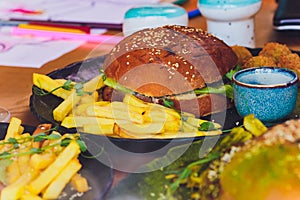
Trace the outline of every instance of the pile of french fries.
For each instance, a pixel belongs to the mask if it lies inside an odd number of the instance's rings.
[[[10,162],[6,169],[6,174],[4,186],[1,192],[1,200],[37,200],[58,199],[67,184],[71,183],[74,188],[79,192],[85,192],[89,190],[89,186],[87,180],[78,173],[82,166],[78,159],[78,155],[80,154],[80,147],[76,141],[72,139],[70,143],[66,146],[60,146],[55,144],[66,137],[71,138],[75,136],[68,134],[62,136],[57,132],[53,131],[52,134],[57,134],[59,139],[36,141],[27,138],[32,138],[29,133],[24,133],[24,128],[21,124],[21,120],[13,117],[10,122],[4,139],[1,141],[0,150],[2,156],[10,152],[13,156],[9,158],[0,158],[3,159],[8,159]],[[36,153],[27,153],[34,149],[38,149],[43,148],[46,150]],[[24,141],[11,144],[11,141]],[[13,152],[9,151],[13,148]]]
[[[74,89],[70,91],[62,89],[56,90],[53,94],[64,99],[61,104],[56,107],[53,111],[53,116],[56,121],[61,122],[61,125],[67,128],[75,128],[86,133],[106,135],[111,137],[132,138],[136,139],[141,138],[163,138],[190,137],[222,134],[221,127],[218,123],[212,123],[215,129],[211,130],[199,130],[200,125],[209,121],[197,118],[191,114],[187,113],[180,113],[170,108],[160,105],[143,101],[130,94],[126,94],[122,102],[115,101],[111,102],[103,101],[96,91],[104,87],[104,82],[100,75],[83,84],[83,90],[87,92],[83,95],[79,96]],[[39,88],[47,91],[51,91],[68,80],[53,79],[45,75],[39,74],[33,74],[33,84]]]

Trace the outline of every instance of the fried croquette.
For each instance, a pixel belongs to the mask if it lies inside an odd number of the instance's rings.
[[[299,78],[300,76],[300,59],[299,55],[295,53],[290,53],[292,54],[284,55],[279,57],[278,60],[277,66],[279,67],[286,68],[290,69],[296,72]]]
[[[252,55],[250,51],[246,48],[242,46],[236,45],[230,47],[232,48],[232,49],[237,56],[238,58],[238,62],[237,64],[241,66],[243,66],[246,61],[252,57]]]
[[[275,61],[277,63],[280,56],[287,55],[292,53],[290,49],[284,44],[282,44],[275,42],[269,42],[268,44],[267,42],[259,53],[259,56],[272,57]]]
[[[272,66],[276,66],[276,63],[273,58],[264,56],[254,56],[252,57],[246,61],[244,65],[243,64],[243,68],[251,68],[255,67]]]

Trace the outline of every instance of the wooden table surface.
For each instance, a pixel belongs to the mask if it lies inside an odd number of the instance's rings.
[[[90,57],[98,56],[109,52],[113,46],[112,44],[104,44],[86,43],[80,47],[44,65],[40,69],[32,68],[24,68],[16,67],[0,66],[0,106],[7,108],[11,113],[12,116],[20,118],[24,124],[36,126],[39,122],[30,111],[29,106],[29,98],[31,94],[32,82],[32,76],[33,72],[46,74],[56,69],[62,68],[76,61],[81,61]],[[261,9],[255,18],[255,27],[256,31],[255,35],[256,39],[256,47],[262,47],[266,42],[275,41],[284,43],[292,49],[300,51],[300,42],[299,31],[279,32],[274,30],[272,26],[272,19],[277,5],[275,0],[263,0],[263,4]],[[206,29],[205,19],[200,16],[190,20],[189,25],[200,28]],[[196,0],[191,0],[182,5],[188,10],[196,8]],[[110,34],[121,34],[117,31],[110,31]]]

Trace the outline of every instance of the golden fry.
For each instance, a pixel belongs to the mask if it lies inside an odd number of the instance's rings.
[[[81,176],[81,175],[77,173],[72,177],[71,182],[72,186],[79,192],[87,192],[89,189],[89,187],[87,179]]]
[[[67,128],[83,127],[84,125],[88,125],[92,124],[96,125],[100,124],[102,125],[113,124],[115,123],[115,119],[106,118],[102,118],[85,116],[69,116],[65,117],[61,124],[63,126]]]
[[[135,123],[139,123],[140,124],[144,123],[143,120],[143,118],[138,113],[132,112],[128,112],[121,110],[113,109],[111,105],[103,106],[98,106],[94,105],[96,106],[89,106],[87,109],[87,115],[89,116],[93,116],[101,118],[107,118],[119,120],[119,119],[124,120],[129,120]]]
[[[77,95],[76,92],[72,92],[70,96],[69,96],[53,110],[53,116],[56,121],[61,121],[70,113],[72,109],[80,100],[80,96]]]
[[[43,198],[46,199],[57,199],[65,187],[70,181],[73,175],[77,173],[80,169],[83,166],[79,163],[78,159],[72,159],[62,170],[54,179],[46,189],[43,193]]]
[[[33,168],[34,169],[38,170],[42,170],[49,166],[55,159],[57,157],[51,152],[44,152],[46,153],[39,154],[35,154],[30,157],[29,166]]]
[[[86,133],[96,134],[101,135],[112,135],[113,133],[113,131],[114,123],[110,124],[87,124],[83,125],[83,127],[82,131]]]
[[[71,160],[75,157],[77,157],[80,152],[80,149],[78,144],[74,141],[72,141],[59,155],[54,162],[50,165],[43,171],[42,171],[40,175],[29,184],[28,189],[28,190],[34,194],[39,194],[42,190],[46,188],[49,183],[61,172],[68,163]]]
[[[53,79],[46,75],[35,73],[33,75],[33,84],[41,89],[45,90],[48,92],[53,91],[53,94],[64,99],[66,99],[72,92],[73,91],[62,89],[64,88],[60,88],[54,91],[53,90],[63,85],[62,81],[57,81]]]
[[[255,118],[253,114],[251,114],[244,117],[244,123],[243,123],[246,130],[247,130],[255,136],[259,136],[264,133],[268,130],[267,128],[259,119]]]
[[[13,117],[12,117],[9,124],[5,138],[5,140],[10,139],[8,138],[13,138],[19,135],[23,132],[23,128],[21,126],[21,120],[17,118]]]
[[[38,171],[31,169],[30,169],[16,180],[15,182],[3,188],[1,192],[1,200],[14,200],[18,199],[22,196],[25,189],[25,186],[33,179],[38,175]]]
[[[71,112],[72,108],[73,108],[80,102],[81,96],[77,96],[79,95],[75,92],[77,91],[73,91],[62,103],[53,110],[53,116],[55,120],[60,122],[61,121]],[[86,92],[94,92],[98,89],[102,87],[103,87],[104,84],[101,76],[97,76],[84,84],[83,87],[83,91]]]
[[[126,94],[124,98],[123,97],[123,102],[126,104],[135,106],[145,108],[149,107],[147,103],[130,94]]]
[[[7,176],[6,178],[8,185],[14,183],[21,175],[21,173],[19,167],[18,162],[12,162],[7,168],[6,173],[7,171]]]

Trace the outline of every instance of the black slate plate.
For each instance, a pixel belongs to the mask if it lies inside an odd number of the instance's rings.
[[[101,57],[91,58],[84,61],[76,62],[65,67],[52,72],[48,74],[51,77],[57,79],[70,79],[77,82],[81,81],[85,81],[89,80],[99,74],[99,70],[102,66],[106,56],[99,56]],[[201,140],[205,137],[186,138],[168,139],[135,139],[113,138],[109,137],[109,145],[111,141],[119,147],[125,150],[132,152],[140,153],[145,152],[150,152],[154,151],[163,147],[171,142],[175,145],[187,143],[197,140]],[[63,100],[53,95],[49,95],[41,97],[33,93],[30,98],[30,109],[41,122],[49,122],[56,125],[60,124],[53,119],[52,111]],[[226,130],[233,128],[233,127],[241,124],[242,118],[238,114],[234,108],[230,108],[224,112],[212,115],[205,118],[223,124],[223,129]],[[90,136],[105,146],[107,143],[107,136]],[[74,132],[77,130],[67,129],[63,128],[65,127],[60,127],[60,132]],[[257,55],[261,48],[257,48],[255,49],[249,49],[253,55]]]
[[[127,151],[139,153],[146,152],[151,152],[159,149],[163,147],[171,142],[175,145],[189,143],[195,140],[200,140],[205,137],[188,138],[166,139],[133,139],[115,138],[109,137],[109,144],[107,144],[107,136],[90,136],[90,137],[95,139],[99,143],[106,146],[110,145],[110,142]],[[89,80],[99,74],[99,70],[102,66],[106,56],[99,56],[101,57],[92,58],[88,59],[83,62],[76,62],[65,67],[61,69],[56,70],[48,74],[51,78],[58,79],[69,79],[76,82],[85,81]],[[33,93],[31,94],[30,101],[30,108],[32,113],[43,123],[45,122],[54,124],[59,126],[59,131],[63,133],[70,132],[77,132],[73,129],[67,129],[59,125],[59,123],[53,119],[52,110],[62,102],[62,99],[53,95],[39,96]],[[227,111],[224,129],[229,129],[236,125],[237,122],[241,120],[241,118],[237,114],[234,108]],[[207,119],[211,120],[212,118],[217,122],[224,117],[224,113],[220,113],[213,116],[214,117],[208,116]],[[205,136],[208,137],[215,137],[213,136]]]
[[[90,190],[82,195],[77,195],[71,187],[67,186],[64,191],[65,195],[58,200],[70,200],[68,199],[77,200],[81,199],[88,200],[102,200],[105,196],[109,190],[112,184],[113,180],[113,170],[111,166],[109,166],[111,161],[104,151],[98,158],[103,162],[103,163],[94,158],[86,158],[80,155],[79,158],[80,162],[83,166],[79,173],[83,175],[82,176],[86,177],[89,183],[91,190]],[[0,140],[4,139],[9,123],[0,123]],[[32,133],[36,128],[31,126],[22,125],[24,128],[24,132]]]

